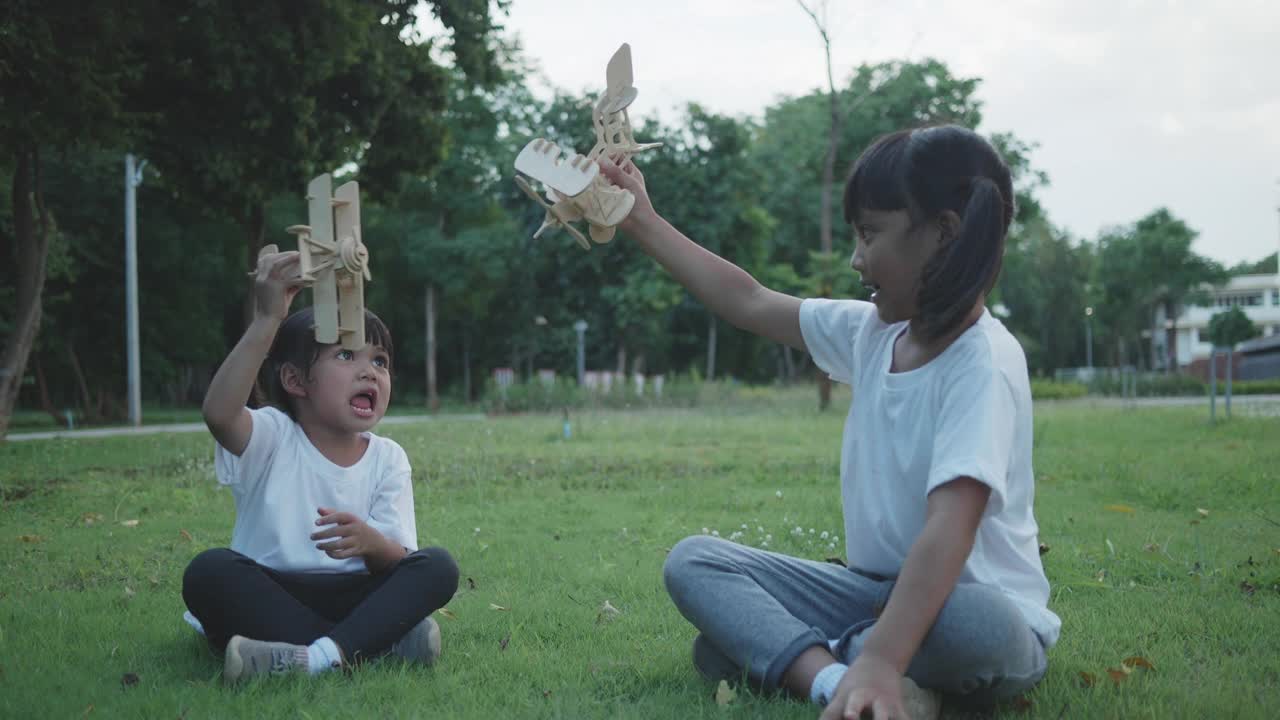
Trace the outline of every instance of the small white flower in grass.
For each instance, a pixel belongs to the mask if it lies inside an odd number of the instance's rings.
[[[478,527],[474,528],[474,533],[478,534],[482,530]]]
[[[746,530],[748,529],[748,525],[745,523],[744,523],[740,526],[742,530]]]
[[[838,543],[839,541],[839,536],[837,535],[833,535],[831,539],[832,543]]]
[[[764,533],[765,531],[763,527],[758,525],[757,530],[760,533]]]
[[[783,497],[783,494],[781,490],[777,490],[775,494],[776,494],[777,499],[778,497],[779,499]]]
[[[715,537],[719,537],[720,536],[717,530],[712,530],[711,533],[711,535]]]
[[[799,535],[803,534],[803,528],[799,526],[798,526],[794,529],[793,533]]]
[[[836,547],[834,543],[828,545],[828,549],[834,551]]]
[[[827,531],[823,531],[820,536],[821,539],[826,539],[829,537],[829,533]]]
[[[766,541],[764,542],[762,542],[760,546],[761,547],[763,548],[768,547],[768,542]]]
[[[815,530],[814,528],[810,528],[808,532],[812,535],[813,534],[815,534]]]
[[[709,534],[709,529],[705,527],[703,527],[701,531],[703,535],[704,534]]]

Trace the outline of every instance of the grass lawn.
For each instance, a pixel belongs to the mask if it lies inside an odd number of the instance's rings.
[[[462,588],[441,620],[446,657],[430,670],[386,660],[343,675],[269,680],[231,691],[220,685],[221,664],[181,621],[180,573],[196,551],[228,543],[234,515],[231,495],[213,481],[211,439],[200,433],[0,444],[0,717],[144,717],[815,718],[811,705],[743,693],[722,708],[688,663],[693,630],[669,603],[660,579],[664,554],[679,538],[706,530],[812,559],[844,554],[820,534],[842,534],[838,490],[838,444],[845,407],[817,415],[811,388],[785,392],[743,391],[748,399],[720,409],[574,415],[572,440],[563,439],[558,415],[386,426],[413,461],[420,541],[449,548],[462,566]],[[1209,427],[1203,408],[1122,410],[1085,402],[1037,407],[1037,509],[1054,609],[1065,621],[1061,641],[1050,653],[1050,674],[1023,704],[1003,709],[1002,718],[1272,718],[1280,708],[1280,418],[1243,418]],[[1132,655],[1147,659],[1155,669],[1118,670]]]

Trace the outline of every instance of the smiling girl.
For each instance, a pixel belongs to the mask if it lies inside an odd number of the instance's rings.
[[[1057,640],[1061,621],[1046,607],[1050,589],[1040,561],[1033,501],[1031,394],[1024,354],[1014,337],[986,310],[986,296],[995,284],[1014,207],[1009,169],[989,142],[964,127],[942,126],[897,132],[878,139],[858,159],[844,191],[844,214],[858,235],[851,265],[871,292],[871,301],[797,298],[764,288],[747,273],[689,240],[654,211],[638,168],[601,163],[607,178],[636,195],[635,208],[620,227],[711,310],[740,328],[808,352],[820,368],[855,391],[842,439],[840,480],[848,567],[780,555],[706,536],[688,537],[672,548],[663,575],[673,602],[699,631],[692,650],[696,667],[711,679],[743,678],[769,689],[782,688],[825,707],[823,718],[926,718],[938,715],[938,693],[964,704],[987,706],[1033,687],[1047,670],[1046,652]]]

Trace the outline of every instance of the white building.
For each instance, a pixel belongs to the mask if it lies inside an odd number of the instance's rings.
[[[1209,296],[1207,305],[1187,305],[1173,323],[1169,322],[1162,307],[1157,308],[1152,335],[1152,368],[1162,369],[1166,367],[1168,355],[1165,345],[1169,329],[1175,329],[1177,362],[1179,369],[1186,369],[1196,362],[1206,360],[1212,348],[1208,335],[1209,322],[1213,315],[1237,306],[1261,329],[1264,338],[1280,333],[1280,273],[1235,276],[1224,285],[1204,287]]]

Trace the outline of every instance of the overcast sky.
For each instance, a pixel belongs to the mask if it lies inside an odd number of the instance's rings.
[[[1040,144],[1032,162],[1049,175],[1051,185],[1040,194],[1053,221],[1079,237],[1093,238],[1105,226],[1130,223],[1163,204],[1199,232],[1196,251],[1227,263],[1260,259],[1280,243],[1280,2],[1259,0],[1078,0],[1074,2],[897,0],[829,0],[837,81],[859,63],[931,56],[944,61],[955,75],[982,77],[983,132],[1011,131],[1023,140]],[[631,115],[662,114],[693,100],[721,113],[757,116],[780,96],[803,94],[825,84],[823,55],[814,25],[793,0],[513,0],[506,26],[553,84],[574,91],[601,89],[607,60],[622,41],[631,43],[638,96]]]

